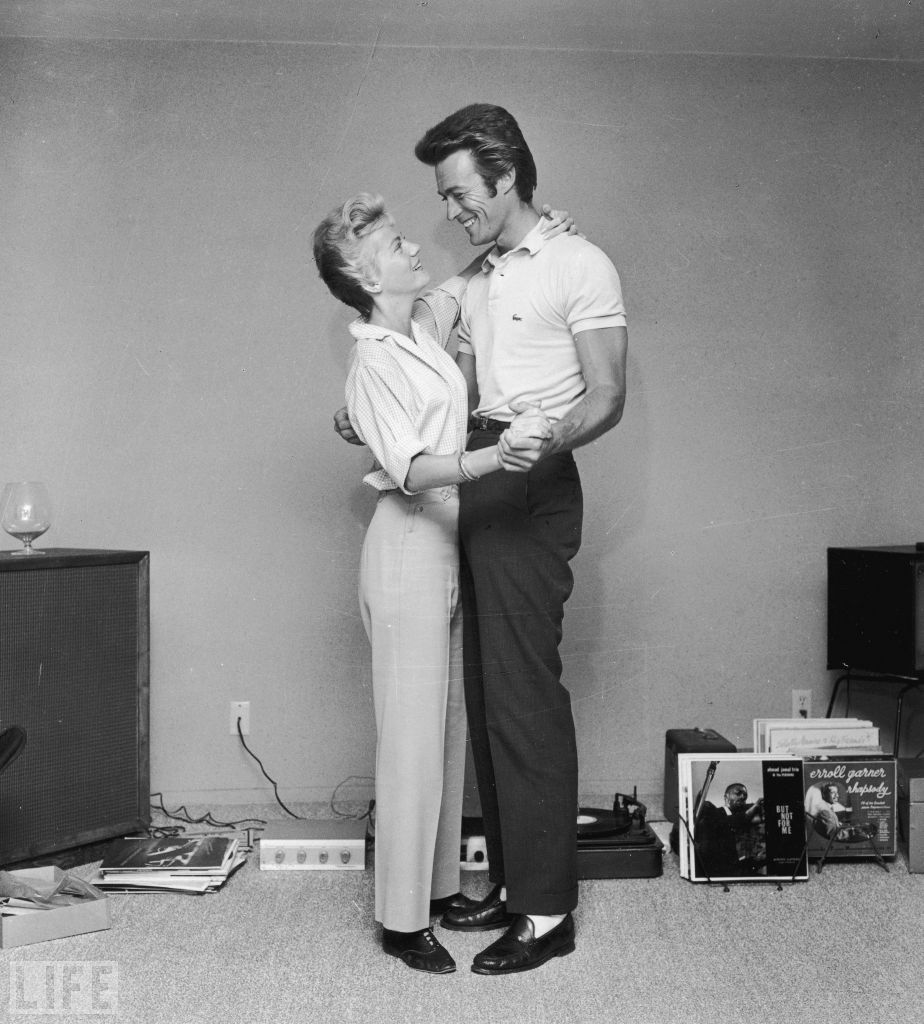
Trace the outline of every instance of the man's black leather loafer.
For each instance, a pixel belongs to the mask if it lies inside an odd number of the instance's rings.
[[[508,914],[505,903],[500,896],[502,885],[496,885],[483,900],[466,909],[451,908],[445,912],[440,922],[442,926],[450,930],[465,931],[482,931],[508,927],[515,919],[514,915]]]
[[[442,915],[449,910],[460,911],[469,910],[475,907],[479,902],[459,892],[446,897],[430,900],[430,913],[431,917]]]
[[[569,912],[563,920],[550,931],[539,938],[535,938],[532,922],[526,915],[519,915],[503,936],[474,957],[472,972],[487,975],[514,973],[534,969],[553,957],[566,955],[575,949],[575,930],[572,916]]]

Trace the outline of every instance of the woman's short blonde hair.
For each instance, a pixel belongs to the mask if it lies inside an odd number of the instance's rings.
[[[365,239],[381,225],[386,216],[384,199],[379,195],[363,192],[353,196],[332,211],[315,230],[313,243],[314,257],[321,277],[333,295],[365,316],[369,315],[372,309],[372,300],[362,283],[368,279],[371,268]]]

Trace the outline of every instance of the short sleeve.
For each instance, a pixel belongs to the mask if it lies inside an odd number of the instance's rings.
[[[466,314],[465,305],[463,304],[460,310],[460,315],[458,325],[458,352],[474,357],[474,352],[471,341],[471,336],[469,320]]]
[[[412,315],[412,320],[445,350],[459,317],[461,300],[466,288],[466,280],[457,276],[451,278],[436,288],[424,293],[415,300]]]
[[[605,253],[594,245],[585,245],[568,264],[568,286],[565,298],[565,315],[571,334],[575,335],[583,331],[626,325],[627,321],[620,279],[615,267]]]

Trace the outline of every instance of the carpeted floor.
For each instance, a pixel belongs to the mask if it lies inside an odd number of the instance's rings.
[[[373,872],[261,872],[256,851],[222,891],[208,895],[112,895],[112,929],[0,952],[0,1007],[21,1013],[9,984],[21,962],[112,963],[117,973],[116,1012],[106,1018],[127,1024],[227,1024],[237,1022],[318,1024],[322,1022],[480,1024],[514,1021],[518,1024],[719,1024],[789,1024],[793,1019],[828,1024],[860,1019],[883,1024],[924,1023],[924,978],[918,967],[924,934],[924,876],[910,874],[900,854],[885,871],[873,861],[828,863],[807,882],[778,888],[772,883],[742,883],[725,891],[680,880],[676,856],[665,850],[663,875],[656,878],[582,881],[576,952],[531,972],[499,978],[476,976],[468,968],[473,955],[500,933],[466,934],[436,930],[460,966],[456,974],[434,977],[412,971],[381,952],[373,919]],[[221,820],[286,817],[275,807],[213,808]],[[463,873],[463,889],[478,897],[488,890],[483,872]],[[88,1021],[86,1014],[31,1014],[27,1020]],[[296,814],[320,816],[316,808],[295,807]],[[86,878],[92,865],[74,869]],[[667,841],[664,822],[654,828]]]

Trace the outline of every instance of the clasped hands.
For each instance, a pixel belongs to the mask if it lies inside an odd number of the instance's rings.
[[[515,415],[510,425],[500,436],[498,443],[498,459],[503,470],[514,472],[529,472],[547,452],[552,433],[552,423],[538,406],[524,401],[510,403]],[[364,443],[352,428],[346,406],[334,413],[334,427],[339,436],[349,443],[360,446]]]
[[[529,472],[547,452],[552,435],[552,423],[539,407],[524,401],[510,403],[510,408],[514,411],[515,415],[509,427],[501,434],[497,444],[499,462],[504,470],[514,472]]]

